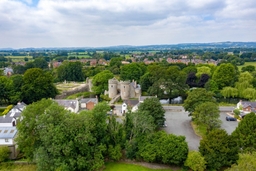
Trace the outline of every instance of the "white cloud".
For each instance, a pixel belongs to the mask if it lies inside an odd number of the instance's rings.
[[[194,1],[186,0],[115,0],[40,0],[35,7],[32,0],[0,0],[0,34],[3,41],[0,42],[0,47],[23,47],[78,46],[106,46],[122,44],[140,45],[147,44],[161,44],[191,42],[236,41],[256,41],[256,34],[254,33],[256,28],[256,2],[252,0],[236,1],[238,0],[192,0]]]

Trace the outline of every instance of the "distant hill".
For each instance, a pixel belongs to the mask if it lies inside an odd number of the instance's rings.
[[[214,42],[212,43],[190,43],[174,44],[154,45],[133,46],[127,45],[114,46],[104,47],[52,47],[46,48],[48,47],[36,48],[31,47],[29,48],[16,49],[10,48],[0,48],[0,51],[10,51],[14,50],[27,51],[35,51],[40,50],[38,51],[45,50],[74,50],[78,49],[87,50],[115,50],[119,51],[130,50],[165,50],[186,49],[215,49],[222,48],[220,49],[227,48],[256,48],[256,42]]]

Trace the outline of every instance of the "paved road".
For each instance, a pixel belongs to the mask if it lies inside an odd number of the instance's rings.
[[[187,112],[181,111],[179,111],[176,107],[176,111],[172,110],[166,112],[165,114],[167,126],[163,129],[168,133],[172,133],[176,135],[182,135],[186,137],[186,141],[188,142],[189,149],[192,150],[198,150],[199,145],[200,141],[200,137],[195,134],[191,125],[191,117],[189,117]],[[228,116],[225,111],[220,113],[220,118],[222,122],[221,127],[222,128],[226,130],[228,134],[230,134],[235,130],[238,125],[238,122],[234,121],[226,121],[226,116]]]
[[[180,112],[176,111],[178,112],[166,112],[165,114],[167,126],[163,129],[168,133],[172,133],[176,135],[182,135],[186,137],[186,141],[188,142],[189,149],[192,150],[198,150],[200,139],[194,132],[192,127],[190,123],[191,122],[191,118],[189,117],[187,112]]]
[[[235,121],[226,121],[226,116],[228,116],[225,112],[221,112],[220,115],[220,120],[222,121],[221,128],[226,130],[228,134],[230,134],[235,130],[238,125],[239,122]]]

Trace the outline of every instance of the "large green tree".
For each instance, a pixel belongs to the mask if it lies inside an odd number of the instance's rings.
[[[238,149],[235,142],[237,140],[228,135],[226,131],[221,129],[214,129],[205,136],[200,142],[199,151],[203,156],[205,160],[207,163],[207,167],[211,169],[219,169],[223,166],[229,166],[233,164],[238,158]]]
[[[65,81],[63,80],[70,81],[82,81],[84,80],[84,76],[82,68],[83,68],[82,63],[78,61],[76,62],[63,62],[63,64],[57,68],[57,80],[60,81]]]
[[[244,118],[239,124],[235,131],[231,134],[233,138],[234,139],[235,139],[237,144],[239,148],[242,152],[248,152],[255,151],[256,149],[256,138],[255,140],[256,134],[256,117],[255,113],[249,113],[251,114],[247,114]]]
[[[192,114],[195,110],[195,109],[199,104],[207,102],[214,102],[216,101],[213,97],[214,94],[212,92],[205,90],[207,89],[201,88],[197,88],[192,90],[188,93],[187,99],[184,101],[183,106],[185,110],[190,112]]]
[[[42,69],[37,68],[33,68],[27,70],[24,75],[23,80],[24,83],[21,89],[22,92],[21,97],[22,95],[22,99],[25,103],[29,104],[33,102],[37,101],[43,98],[54,98],[57,94],[58,92],[54,84],[53,83],[53,79],[52,75],[48,72],[43,71]]]
[[[158,128],[162,126],[163,126],[165,120],[164,115],[165,111],[162,106],[158,98],[154,97],[152,98],[146,98],[143,103],[140,104],[138,110],[140,112],[145,112],[146,115],[151,116],[156,127]]]
[[[210,131],[215,128],[220,128],[221,122],[220,118],[219,120],[220,115],[219,112],[219,108],[217,104],[213,102],[205,102],[203,103],[202,103],[197,106],[196,106],[195,110],[192,115],[193,118],[195,119],[196,123],[206,125],[207,129],[207,131]]]
[[[139,142],[138,146],[138,150],[137,157],[142,159],[148,162],[154,162],[168,164],[182,165],[185,161],[187,157],[188,151],[188,146],[184,136],[178,136],[171,134],[167,134],[167,133],[163,131],[159,131],[147,137],[143,137],[145,138]]]
[[[256,156],[256,152],[255,151],[251,153],[239,154],[239,158],[237,162],[237,164],[232,165],[232,167],[228,169],[224,170],[227,171],[255,171],[256,169],[256,159],[255,161]]]
[[[108,90],[108,80],[113,78],[114,76],[114,74],[108,70],[105,70],[97,74],[93,77],[92,82],[93,85],[92,90],[93,90],[95,94],[100,94],[104,92],[106,90]]]
[[[139,81],[141,76],[144,75],[144,71],[140,64],[136,63],[130,63],[132,64],[128,64],[121,67],[120,78],[120,80],[127,81],[125,80],[130,80],[130,81],[134,80]]]
[[[224,88],[222,87],[233,86],[237,79],[238,72],[235,67],[235,66],[230,63],[224,63],[217,67],[214,72],[212,78],[217,84],[219,88],[220,89]]]

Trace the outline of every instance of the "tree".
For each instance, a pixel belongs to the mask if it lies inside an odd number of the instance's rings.
[[[143,103],[140,104],[138,110],[140,112],[144,112],[147,114],[145,115],[151,116],[156,127],[158,128],[163,126],[165,120],[164,115],[165,111],[162,106],[158,98],[154,97],[152,98],[146,98]]]
[[[192,114],[195,110],[196,107],[200,104],[206,102],[215,102],[215,99],[213,97],[213,93],[208,91],[205,90],[207,89],[202,88],[198,88],[189,92],[186,100],[184,101],[183,106],[185,110],[190,112]]]
[[[33,61],[34,65],[35,68],[48,69],[48,65],[47,61],[43,58],[37,58]]]
[[[182,165],[185,161],[187,157],[188,151],[188,146],[184,136],[178,136],[171,134],[167,134],[166,132],[162,131],[158,131],[151,135],[146,137],[143,137],[143,140],[138,143],[138,148],[137,157],[142,159],[148,162],[154,162],[168,164]]]
[[[52,75],[48,72],[45,72],[41,69],[37,68],[33,68],[27,70],[24,75],[23,80],[24,83],[21,89],[22,94],[21,94],[23,102],[29,104],[33,102],[37,101],[43,98],[54,98],[57,94],[58,92],[54,84],[53,83],[53,79]]]
[[[208,81],[210,77],[208,77],[210,76],[206,74],[202,74],[198,83],[198,86],[202,88],[203,88]]]
[[[190,72],[187,77],[186,84],[190,85],[188,86],[192,88],[193,87],[197,87],[197,78],[195,73],[194,72]]]
[[[256,117],[255,113],[250,113],[245,116],[239,124],[235,131],[231,134],[233,139],[235,139],[238,146],[242,153],[243,152],[248,152],[255,151],[256,149],[256,144],[255,140],[256,134]]]
[[[243,96],[248,94],[244,94],[244,92],[245,90],[253,87],[252,83],[253,79],[253,76],[248,72],[244,72],[240,74],[239,77],[238,82],[235,83],[235,87],[237,88],[239,97],[243,98],[245,97]]]
[[[195,120],[198,124],[203,124],[207,126],[207,130],[208,132],[214,129],[215,128],[220,128],[221,120],[218,118],[220,117],[218,105],[216,103],[212,102],[205,102],[203,103],[202,103],[197,106],[196,106],[195,110],[192,115]]]
[[[112,73],[108,70],[105,70],[97,74],[93,77],[92,82],[93,85],[92,90],[93,90],[95,94],[100,94],[104,92],[106,90],[108,90],[108,80],[114,77],[114,74]]]
[[[221,91],[222,96],[224,96],[224,98],[228,98],[232,97],[233,98],[238,96],[238,90],[236,88],[230,87],[224,87]]]
[[[243,67],[242,67],[241,71],[242,69],[242,72],[247,72],[245,71],[251,72],[255,71],[255,66],[250,65]]]
[[[3,162],[7,161],[9,158],[10,154],[10,150],[8,146],[0,146],[0,163]]]
[[[256,152],[250,152],[252,153],[239,154],[239,158],[237,162],[237,164],[232,165],[232,167],[228,169],[224,170],[227,171],[242,171],[240,170],[252,171],[256,170],[256,162],[255,160],[256,156]]]
[[[6,103],[8,102],[10,98],[10,94],[12,89],[12,81],[8,78],[5,76],[0,76],[0,100],[6,101],[4,102]]]
[[[197,71],[196,75],[199,79],[200,78],[202,74],[208,74],[206,75],[211,76],[211,68],[210,68],[206,66],[200,66],[202,67],[197,67]]]
[[[135,63],[130,63],[132,64],[128,64],[121,67],[120,78],[120,80],[126,81],[127,80],[137,80],[139,81],[141,76],[145,74],[144,73],[142,69],[139,64]]]
[[[203,156],[199,153],[201,152],[195,151],[190,151],[188,154],[188,156],[186,160],[184,165],[190,168],[194,171],[204,171],[206,168],[206,163]]]
[[[57,68],[57,73],[58,81],[82,81],[84,80],[84,76],[82,68],[83,68],[82,63],[78,61],[76,62],[63,62],[63,64]]]
[[[223,166],[229,166],[234,163],[238,158],[238,149],[235,142],[237,140],[228,135],[226,131],[221,129],[214,129],[205,136],[200,142],[199,151],[203,156],[205,160],[207,163],[207,167],[211,169],[218,169],[222,167]]]
[[[151,77],[150,73],[146,72],[148,73],[146,73],[142,76],[140,77],[140,81],[139,82],[141,86],[142,91],[146,91],[150,88],[149,87],[153,85],[152,81],[151,83],[151,79],[152,75]]]
[[[237,75],[238,71],[235,68],[231,63],[226,63],[228,64],[222,64],[216,68],[216,69],[213,74],[212,78],[217,84],[219,89],[220,89],[224,88],[222,87],[233,86],[237,79]]]

